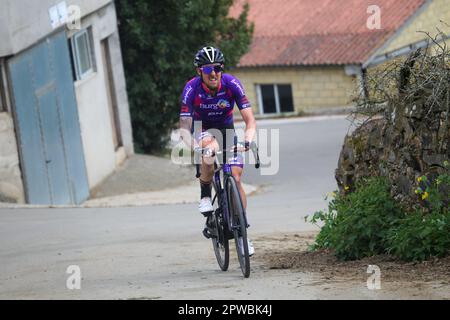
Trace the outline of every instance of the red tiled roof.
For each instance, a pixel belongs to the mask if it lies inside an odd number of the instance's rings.
[[[250,6],[249,20],[255,23],[255,30],[250,52],[243,56],[240,61],[239,67],[264,66],[360,64],[365,62],[370,56],[377,49],[395,33],[427,0],[281,0],[236,0],[230,11],[230,15],[234,17],[238,16],[244,3],[248,2]],[[378,5],[381,10],[381,29],[369,30],[367,26],[367,20],[371,14],[367,12],[368,7],[374,4]]]

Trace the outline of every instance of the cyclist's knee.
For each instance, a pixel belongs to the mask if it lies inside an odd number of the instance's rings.
[[[215,157],[203,157],[202,164],[202,166],[206,167],[206,170],[211,171],[213,170],[215,161]]]
[[[212,137],[205,137],[205,138],[201,140],[200,144],[202,148],[206,148],[211,149],[215,151],[217,151],[219,150],[219,146],[216,140]],[[214,164],[215,160],[215,157],[203,157],[202,164],[203,162],[203,166],[207,166],[208,168],[212,168]]]
[[[207,148],[209,144],[211,144],[213,142],[214,138],[212,137],[206,137],[204,138],[200,141],[200,144],[202,148]]]
[[[217,142],[214,137],[204,137],[200,142],[201,147],[204,148],[208,148],[216,150],[218,150],[219,147]]]
[[[237,184],[241,183],[242,171],[243,170],[240,170],[234,169],[232,173],[233,176]]]

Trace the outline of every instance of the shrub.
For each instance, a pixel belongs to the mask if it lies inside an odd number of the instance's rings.
[[[358,183],[355,191],[346,195],[337,195],[329,204],[328,210],[316,212],[309,221],[313,223],[322,222],[323,226],[312,249],[329,248],[334,249],[337,257],[344,260],[352,260],[383,253],[386,247],[386,236],[391,227],[397,223],[402,213],[400,209],[390,195],[390,189],[387,180],[382,178],[371,178]]]
[[[443,210],[436,210],[428,214],[424,214],[420,211],[409,214],[395,227],[388,231],[387,236],[388,243],[387,250],[390,253],[404,260],[411,261],[422,261],[434,257],[443,257],[449,254],[450,246],[450,211],[444,208]]]
[[[335,195],[328,205],[328,210],[316,212],[309,220],[313,223],[321,223],[321,229],[312,248],[314,250],[326,248],[335,250],[336,256],[341,259],[346,260],[360,259],[367,256],[386,253],[407,261],[421,261],[434,257],[443,257],[450,254],[450,211],[448,206],[450,181],[449,168],[448,162],[443,162],[447,172],[432,180],[424,176],[419,177],[416,193],[421,206],[409,211],[405,210],[398,205],[391,196],[389,185],[386,178],[374,178],[366,179],[356,185],[356,189],[352,193]]]
[[[430,211],[441,211],[449,208],[450,192],[450,165],[448,161],[444,161],[442,167],[446,171],[435,178],[431,180],[426,176],[422,176],[417,179],[418,185],[417,189],[415,191],[419,198],[419,202],[427,209]]]
[[[419,177],[416,192],[419,201],[423,207],[417,209],[411,214],[406,214],[399,224],[388,232],[388,252],[404,260],[413,261],[422,261],[434,256],[441,257],[448,255],[450,250],[450,214],[448,203],[450,197],[449,192],[450,184],[449,165],[446,160],[443,165],[446,171],[433,180],[429,179],[425,176]]]

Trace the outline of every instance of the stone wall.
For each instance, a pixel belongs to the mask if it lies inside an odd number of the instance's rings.
[[[395,199],[410,207],[417,203],[418,196],[414,193],[418,186],[417,178],[424,175],[432,180],[446,171],[444,164],[450,157],[450,126],[447,111],[437,108],[430,112],[425,112],[420,104],[405,105],[393,119],[381,118],[371,120],[361,126],[350,135],[346,137],[340,156],[336,173],[336,179],[341,192],[352,191],[357,181],[364,177],[375,176],[387,177],[392,185],[392,194]],[[450,195],[450,190],[443,190],[446,194]]]
[[[0,189],[0,202],[24,203],[24,193],[17,146],[14,130],[13,121],[9,113],[4,112],[0,112]]]
[[[340,156],[336,176],[340,191],[344,193],[353,190],[356,183],[364,177],[380,176],[388,178],[392,187],[392,197],[412,209],[417,205],[428,206],[427,202],[419,201],[416,191],[420,186],[424,190],[427,186],[425,182],[419,182],[418,177],[427,176],[427,183],[433,182],[439,175],[449,174],[448,164],[450,155],[450,50],[445,46],[441,46],[439,51],[433,54],[426,50],[416,50],[407,59],[394,61],[389,65],[370,76],[367,81],[367,93],[359,98],[357,112],[364,114],[373,120],[367,121],[346,138]],[[450,200],[450,186],[444,183],[438,187],[444,199]]]

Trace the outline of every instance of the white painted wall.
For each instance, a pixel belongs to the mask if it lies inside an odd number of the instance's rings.
[[[50,21],[49,13],[48,12],[49,8],[63,1],[63,0],[0,0],[0,57],[11,55],[19,52],[34,44],[49,34],[53,31]],[[81,10],[81,15],[84,17],[113,1],[111,0],[65,0],[67,6],[74,5],[78,5]]]
[[[81,28],[91,27],[92,31],[95,57],[96,72],[87,78],[74,84],[79,116],[81,133],[89,186],[91,190],[113,173],[117,165],[116,161],[133,153],[132,131],[129,110],[117,25],[117,20],[113,0],[66,0],[67,5],[75,4],[80,6],[82,15]],[[16,54],[36,44],[54,31],[50,24],[48,9],[63,0],[0,0],[0,57]],[[116,153],[114,149],[106,88],[101,49],[101,40],[110,37],[110,47],[119,113],[124,148]],[[23,188],[22,184],[19,164],[12,120],[10,113],[0,113],[3,117],[11,120],[7,126],[0,121],[0,129],[8,127],[7,133],[1,132],[0,137],[1,142],[8,141],[8,146],[15,147],[1,150],[7,153],[0,154],[0,168],[0,180],[6,185],[5,179],[12,179],[13,184],[8,182],[8,190],[14,190],[11,185],[16,187],[15,194],[19,194],[23,202]],[[72,36],[76,31],[68,31],[68,37]]]
[[[83,19],[82,24],[82,28],[92,27],[92,31],[95,57],[96,72],[83,80],[75,82],[75,89],[80,121],[81,133],[85,156],[88,179],[90,190],[96,186],[115,170],[116,164],[115,153],[112,136],[112,130],[108,106],[107,93],[105,86],[105,78],[103,67],[101,49],[101,40],[112,34],[116,31],[116,20],[114,12],[114,6],[108,6],[101,14],[95,13]]]

